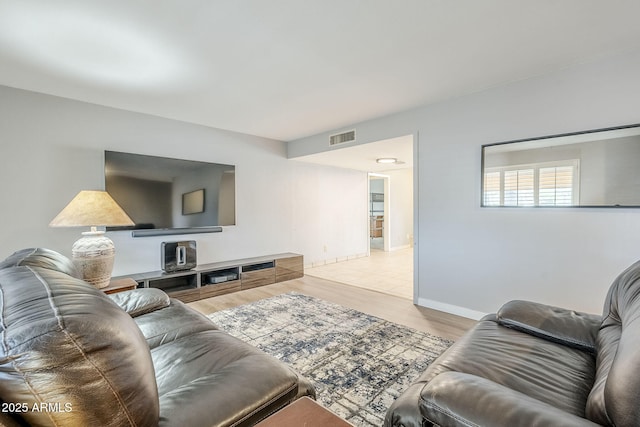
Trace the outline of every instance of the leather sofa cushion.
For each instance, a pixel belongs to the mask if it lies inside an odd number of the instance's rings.
[[[160,398],[160,426],[250,426],[292,401],[298,394],[299,378],[292,370],[282,363],[251,346],[219,330],[209,330],[188,335],[153,349],[152,353]]]
[[[5,402],[26,402],[29,408],[41,403],[58,404],[66,411],[29,411],[20,415],[27,423],[36,425],[95,426],[156,426],[159,418],[158,396],[151,357],[145,340],[133,320],[103,293],[84,282],[54,269],[22,265],[0,269],[0,334],[2,338],[0,349],[0,398]]]
[[[169,306],[134,318],[151,348],[160,399],[160,426],[250,426],[303,395],[316,395],[312,385],[288,367],[270,356],[217,328],[208,318],[175,299],[170,299]]]
[[[179,300],[171,299],[167,307],[135,317],[134,319],[148,343],[149,348],[153,349],[159,346],[192,334],[204,331],[218,329],[213,322],[201,313],[191,309]]]
[[[464,336],[423,373],[419,380],[423,384],[445,372],[455,371],[481,377],[519,393],[523,394],[574,415],[584,418],[586,401],[594,381],[595,359],[593,354],[504,327],[489,318],[478,322],[471,331]],[[465,402],[467,397],[463,392],[453,397]]]

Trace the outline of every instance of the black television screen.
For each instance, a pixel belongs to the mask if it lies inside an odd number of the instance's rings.
[[[105,189],[133,220],[136,225],[126,229],[175,229],[235,225],[235,166],[230,165],[111,151],[105,151]],[[108,228],[114,230],[123,228]]]

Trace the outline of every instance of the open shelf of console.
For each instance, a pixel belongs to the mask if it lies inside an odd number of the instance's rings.
[[[158,288],[163,290],[173,297],[188,302],[256,287],[298,278],[304,275],[303,256],[295,253],[283,253],[281,254],[219,262],[200,265],[191,270],[173,272],[155,271],[114,277],[113,280],[128,277],[138,282],[138,288]]]

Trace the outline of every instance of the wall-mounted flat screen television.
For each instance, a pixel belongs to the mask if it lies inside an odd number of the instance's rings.
[[[111,151],[105,151],[105,189],[135,222],[135,226],[125,228],[135,230],[180,230],[235,225],[235,166],[231,165]],[[111,230],[120,230],[124,228],[108,228]]]

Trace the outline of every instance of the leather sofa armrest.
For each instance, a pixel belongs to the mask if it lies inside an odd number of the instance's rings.
[[[170,306],[170,298],[164,291],[154,288],[147,288],[145,289],[137,289],[108,295],[117,305],[129,314],[132,318]]]
[[[524,332],[544,339],[592,353],[596,352],[595,341],[602,320],[601,316],[574,311],[533,302],[516,300],[504,304],[497,314],[497,322],[503,326]]]
[[[426,385],[421,393],[421,409],[423,417],[431,422],[443,427],[465,426],[520,427],[538,426],[595,427],[599,425],[588,420],[569,413],[521,393],[481,377],[459,372],[446,372],[437,376]]]
[[[421,397],[420,394],[425,384],[424,382],[419,381],[410,385],[391,405],[387,411],[385,416],[384,427],[424,427],[422,414],[420,412],[419,402]]]

